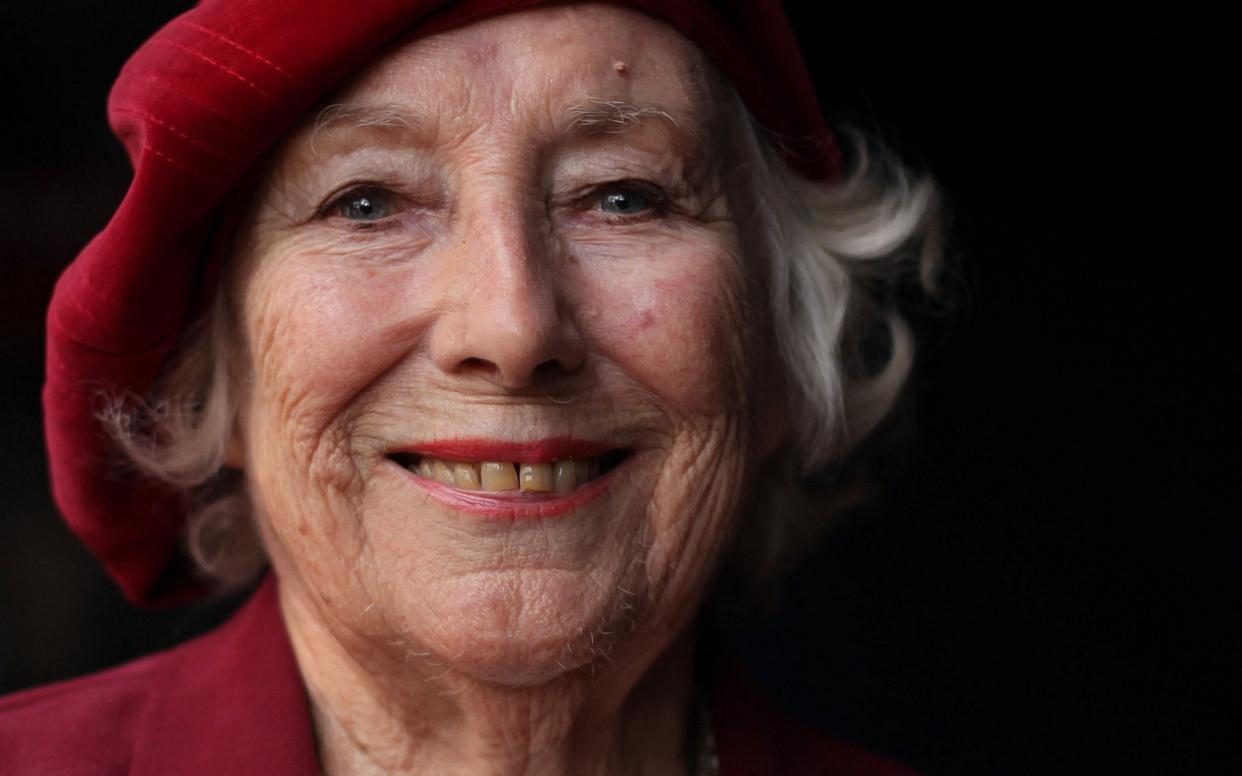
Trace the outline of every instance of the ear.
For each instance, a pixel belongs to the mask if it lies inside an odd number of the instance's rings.
[[[247,435],[245,431],[246,425],[244,419],[245,411],[242,406],[237,406],[234,411],[229,436],[226,447],[224,463],[226,467],[238,470],[246,469],[248,461],[248,454]],[[232,398],[240,405],[244,400],[238,385],[235,382],[230,391]]]
[[[226,377],[228,384],[227,392],[232,410],[232,416],[224,461],[226,467],[242,471],[247,467],[248,450],[246,429],[248,409],[249,391],[248,379],[244,379],[238,375],[248,375],[249,364],[242,363],[241,351],[232,344],[237,340],[235,333],[236,324],[231,322],[229,332],[225,335],[230,345],[226,350],[228,354]]]
[[[244,470],[246,467],[246,444],[236,422],[227,445],[224,462],[226,466],[233,469]]]

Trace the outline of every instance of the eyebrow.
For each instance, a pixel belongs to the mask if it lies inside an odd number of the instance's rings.
[[[347,131],[368,130],[384,133],[395,132],[399,135],[393,141],[400,143],[410,134],[422,134],[428,124],[420,114],[402,105],[396,104],[364,105],[339,103],[326,106],[316,115],[310,137],[310,147],[312,154],[319,156],[317,141],[322,138],[335,140],[337,131],[343,126]]]
[[[702,147],[703,141],[697,132],[680,121],[668,110],[656,104],[638,104],[622,100],[589,98],[572,106],[565,111],[565,135],[587,137],[621,134],[653,121],[663,125],[675,142],[690,147]]]
[[[347,122],[354,128],[381,127],[400,127],[410,129],[422,127],[425,123],[419,115],[405,106],[394,104],[376,105],[334,104],[326,107],[319,112],[315,122],[315,132],[331,131],[332,126],[342,122]]]
[[[689,129],[668,110],[656,104],[642,104],[616,99],[588,98],[565,109],[562,129],[563,136],[588,138],[604,135],[619,135],[652,122],[662,124],[675,141],[693,147],[703,146],[702,139],[696,131]],[[314,152],[316,140],[321,137],[332,138],[342,125],[348,130],[392,130],[401,135],[422,135],[430,125],[422,114],[400,104],[367,105],[339,103],[326,106],[316,116],[311,137],[311,147]]]
[[[676,128],[681,129],[681,124],[665,109],[652,105],[640,105],[619,100],[605,100],[592,98],[570,107],[565,113],[569,130],[574,133],[591,134],[615,134],[623,132],[650,118],[657,118]]]

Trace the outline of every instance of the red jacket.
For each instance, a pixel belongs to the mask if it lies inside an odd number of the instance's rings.
[[[96,674],[0,698],[0,774],[7,776],[170,776],[314,776],[319,770],[307,699],[279,612],[274,580],[269,577],[248,603],[221,628],[178,647]],[[783,720],[740,673],[730,670],[712,689],[712,709],[722,776],[914,776],[914,771]]]

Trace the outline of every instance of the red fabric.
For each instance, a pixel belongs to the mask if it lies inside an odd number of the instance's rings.
[[[545,0],[367,0],[206,0],[151,37],[124,67],[110,97],[109,118],[136,168],[132,186],[106,229],[92,241],[60,278],[48,313],[45,418],[54,496],[67,521],[135,602],[171,601],[194,593],[188,577],[177,573],[174,560],[185,507],[174,492],[126,472],[97,419],[106,395],[145,396],[203,294],[203,255],[221,202],[270,147],[334,85],[372,59],[399,34],[420,23],[428,31],[447,29],[487,14],[541,4]],[[758,119],[778,136],[790,163],[812,178],[829,179],[837,174],[840,160],[779,2],[761,0],[631,0],[627,3],[668,21],[703,48],[738,89]]]
[[[0,698],[0,772],[6,776],[280,776],[313,776],[319,772],[308,703],[279,611],[275,581],[270,575],[254,596],[226,625],[199,639],[106,672]],[[713,724],[717,735],[722,776],[917,776],[905,767],[789,722],[737,670],[718,677],[711,691]]]
[[[293,776],[319,773],[308,703],[279,612],[274,579],[270,576],[249,603],[219,630],[178,647],[99,674],[32,690],[0,699],[0,773],[11,776],[110,776],[114,774],[206,776]]]

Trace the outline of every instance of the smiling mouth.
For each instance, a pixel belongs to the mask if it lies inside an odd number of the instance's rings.
[[[415,452],[391,454],[391,459],[420,478],[459,490],[495,493],[570,494],[617,468],[631,454],[626,449],[613,449],[597,455],[568,457],[533,461],[458,460]]]

